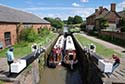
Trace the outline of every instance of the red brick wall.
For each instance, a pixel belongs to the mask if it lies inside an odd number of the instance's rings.
[[[93,15],[87,18],[87,25],[94,25],[95,23],[95,15]]]
[[[116,20],[119,19],[120,19],[116,13],[114,12],[110,12],[110,13],[107,17],[106,19],[110,22],[108,23],[116,23]]]
[[[17,41],[17,34],[16,29],[18,25],[20,28],[19,29],[20,32],[24,27],[22,23],[20,26],[19,25],[20,24],[12,24],[4,23],[0,23],[0,42],[2,42],[4,49],[6,47],[5,43],[4,34],[6,32],[10,32],[11,36],[11,44],[14,45]],[[33,28],[38,32],[38,28],[43,27],[41,28],[46,27],[49,29],[51,28],[51,25],[49,24],[33,24]]]
[[[46,27],[50,30],[51,29],[51,25],[49,24],[42,24],[42,28]]]
[[[14,24],[8,24],[4,23],[6,24],[2,23],[0,25],[0,41],[2,41],[4,48],[6,47],[5,43],[4,34],[6,32],[10,32],[11,36],[11,43],[13,46],[16,42],[17,37],[16,32],[16,25]]]
[[[125,40],[125,33],[119,32],[113,32],[105,31],[101,31],[101,35],[106,35],[111,36],[115,38],[119,38],[120,39]]]
[[[50,31],[51,25],[49,24],[33,24],[33,28],[38,32],[39,27],[40,28],[42,28],[47,27]]]

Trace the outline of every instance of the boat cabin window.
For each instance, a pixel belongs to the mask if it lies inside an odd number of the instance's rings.
[[[68,43],[71,43],[71,41],[68,41]]]
[[[73,60],[73,55],[69,55],[69,60]]]

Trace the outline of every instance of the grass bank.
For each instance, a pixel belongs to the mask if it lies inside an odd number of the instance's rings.
[[[114,51],[113,50],[106,47],[100,44],[86,38],[79,34],[76,34],[75,36],[83,46],[85,46],[89,47],[89,44],[94,43],[92,44],[96,45],[96,53],[101,56],[104,57],[111,57],[113,53],[115,53],[119,55],[120,57],[121,55],[121,54]]]
[[[31,53],[31,45],[34,43],[40,43],[43,47],[43,45],[47,45],[50,41],[51,40],[55,37],[56,34],[55,34],[51,32],[50,34],[49,32],[49,34],[39,38],[40,39],[36,39],[36,41],[32,43],[23,42],[15,45],[13,46],[14,48],[14,54],[15,58],[20,58],[26,56],[26,55]],[[1,51],[0,52],[0,59],[2,57],[6,57],[6,53],[8,49],[7,47],[6,49],[5,49]]]
[[[4,84],[4,82],[2,81],[0,81],[0,84]]]

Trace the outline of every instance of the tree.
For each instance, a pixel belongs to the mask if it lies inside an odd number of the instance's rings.
[[[20,35],[20,39],[21,41],[34,42],[35,40],[38,36],[37,32],[32,28],[25,28],[21,31]]]
[[[44,37],[42,36],[47,36],[50,32],[46,27],[42,28],[40,30],[39,36]]]
[[[49,17],[45,17],[44,19],[50,22],[52,26],[58,29],[62,29],[62,28],[64,25],[63,21],[60,20],[62,19],[58,20],[57,18],[55,19]]]
[[[80,27],[82,31],[86,31],[86,23],[84,22],[85,23],[81,23]]]
[[[78,24],[83,22],[83,20],[81,16],[76,15],[73,20],[74,25],[75,24]]]
[[[125,32],[125,18],[122,18],[119,22],[119,24],[121,28],[121,32]]]
[[[67,23],[69,24],[73,24],[74,22],[73,23],[74,19],[74,18],[70,16],[69,15]]]
[[[61,29],[63,27],[64,23],[62,21],[56,20],[52,22],[52,26],[53,26],[58,29]]]
[[[105,28],[109,26],[109,25],[107,20],[103,18],[101,18],[99,19],[99,23],[100,27],[99,25],[100,29],[99,27],[98,31],[101,31],[101,29],[107,29]]]
[[[20,34],[22,23],[20,23],[18,24],[17,25],[16,31],[17,35],[17,41],[19,44],[20,40]]]

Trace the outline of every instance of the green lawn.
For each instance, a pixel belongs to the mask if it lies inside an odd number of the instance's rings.
[[[43,45],[47,45],[47,44],[49,41],[49,39],[53,39],[55,36],[55,34],[53,33],[51,33],[47,35],[36,40],[36,42],[30,43],[29,42],[27,46],[23,46],[20,44],[16,44],[14,47],[14,55],[16,58],[20,58],[26,56],[26,55],[31,53],[31,45],[34,43],[39,43]],[[0,57],[6,57],[6,53],[8,49],[3,49],[5,50],[0,51]]]
[[[120,57],[121,55],[121,54],[116,52],[111,49],[107,48],[104,46],[93,41],[86,38],[79,34],[76,34],[75,36],[83,46],[85,46],[89,47],[89,44],[94,43],[92,44],[96,45],[96,53],[103,57],[111,57],[113,53],[115,53],[119,55]]]
[[[0,84],[3,84],[3,81],[0,81]]]

